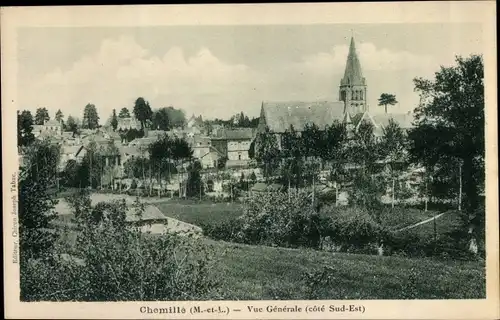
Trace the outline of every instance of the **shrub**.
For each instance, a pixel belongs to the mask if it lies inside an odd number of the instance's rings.
[[[79,231],[74,250],[75,259],[30,260],[21,267],[21,296],[24,301],[106,301],[201,300],[210,298],[217,285],[211,274],[211,254],[208,248],[196,239],[170,234],[154,237],[124,223],[122,204],[117,202],[100,204],[91,208],[88,196],[82,195],[72,202],[79,227]],[[137,202],[135,208],[140,218],[143,207]]]
[[[242,227],[242,219],[228,219],[216,224],[209,223],[203,224],[199,224],[203,231],[203,234],[208,237],[215,240],[221,240],[230,242],[234,241],[236,242],[239,240],[237,236],[240,232]]]
[[[366,209],[354,207],[342,207],[330,206],[322,209],[322,215],[324,218],[322,234],[325,237],[329,237],[337,246],[341,246],[345,248],[359,252],[359,250],[370,249],[370,245],[378,242],[383,239],[386,232],[385,228],[378,224],[372,216],[368,213]]]
[[[319,217],[314,210],[311,204],[311,201],[304,192],[299,192],[290,197],[284,193],[266,193],[249,196],[244,214],[241,217],[242,223],[241,230],[238,235],[239,240],[245,243],[254,244],[260,244],[285,247],[318,247],[320,238],[319,233]]]

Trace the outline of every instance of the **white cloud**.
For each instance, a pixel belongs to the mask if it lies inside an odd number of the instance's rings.
[[[337,99],[339,81],[344,71],[348,50],[346,45],[336,46],[329,52],[321,52],[304,57],[300,62],[258,72],[243,64],[230,64],[219,59],[207,48],[201,48],[195,55],[187,56],[180,47],[172,47],[162,56],[152,55],[131,37],[122,37],[103,40],[99,49],[92,54],[83,56],[65,71],[58,68],[39,78],[31,79],[26,86],[28,94],[22,96],[22,105],[31,107],[46,106],[53,115],[57,109],[62,109],[65,114],[81,117],[85,104],[92,103],[96,105],[103,122],[109,117],[112,109],[130,108],[137,97],[144,96],[154,108],[171,105],[185,110],[188,114],[201,113],[206,117],[228,117],[243,110],[251,115],[258,115],[260,102],[264,100],[294,100]],[[394,92],[406,109],[411,109],[416,99],[413,89],[412,78],[437,70],[437,64],[431,56],[378,48],[373,43],[359,43],[357,49],[363,70],[368,82],[369,104],[374,105],[381,92]]]
[[[357,51],[362,67],[363,71],[389,71],[418,70],[427,69],[435,67],[436,63],[430,55],[418,55],[405,51],[393,51],[384,48],[380,49],[371,43],[361,43],[357,45]],[[322,52],[304,57],[302,61],[295,66],[296,69],[321,75],[334,73],[343,74],[349,49],[348,45],[341,45],[339,46],[334,46],[330,52]]]
[[[208,106],[221,96],[233,94],[247,86],[254,74],[246,65],[225,63],[213,55],[209,49],[201,48],[198,53],[187,58],[181,48],[173,47],[162,57],[151,55],[132,38],[123,36],[117,39],[107,39],[103,41],[98,52],[82,57],[67,70],[62,70],[58,68],[38,79],[34,79],[29,86],[30,95],[25,97],[25,105],[48,106],[53,113],[60,108],[70,114],[80,116],[86,103],[93,103],[97,106],[102,119],[106,119],[113,109],[118,109],[125,106],[130,107],[137,96],[143,96],[152,103],[153,107],[160,107],[178,102],[176,106],[193,113],[200,103],[192,96],[202,96],[210,98],[202,106]],[[220,110],[209,110],[215,114]]]

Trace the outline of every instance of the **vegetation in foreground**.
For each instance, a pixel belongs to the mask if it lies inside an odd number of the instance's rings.
[[[485,296],[485,262],[473,261],[438,261],[434,259],[423,258],[417,259],[397,257],[381,257],[371,255],[332,253],[303,249],[288,249],[246,245],[207,240],[214,248],[216,264],[214,270],[217,278],[221,280],[220,292],[224,293],[224,299],[241,300],[280,299],[290,300],[313,299],[477,299]]]

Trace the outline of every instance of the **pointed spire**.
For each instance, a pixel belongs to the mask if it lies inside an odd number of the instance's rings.
[[[344,76],[341,82],[342,85],[364,85],[364,81],[362,73],[361,66],[356,50],[355,45],[354,38],[352,35],[349,49]]]

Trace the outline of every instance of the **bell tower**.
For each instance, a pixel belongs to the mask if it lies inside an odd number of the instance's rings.
[[[367,87],[365,79],[362,74],[361,65],[356,51],[354,39],[352,36],[351,39],[344,75],[340,82],[339,91],[339,100],[344,101],[345,105],[344,112],[352,115],[367,111],[366,95],[367,91]]]

